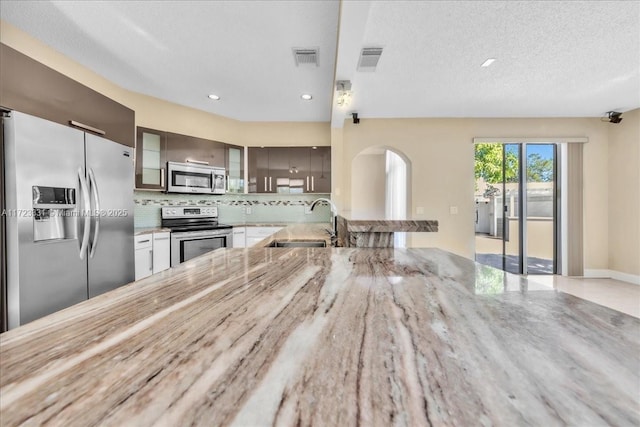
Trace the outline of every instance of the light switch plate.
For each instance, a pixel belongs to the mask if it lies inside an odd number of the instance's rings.
[[[457,215],[458,213],[458,207],[456,206],[450,206],[450,214],[453,215]]]
[[[416,214],[420,215],[423,214],[424,214],[424,207],[416,207]]]

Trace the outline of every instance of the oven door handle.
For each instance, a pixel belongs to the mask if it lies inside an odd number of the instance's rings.
[[[231,231],[219,232],[213,232],[208,231],[206,232],[202,232],[198,233],[194,232],[182,233],[172,233],[171,238],[179,240],[188,240],[193,239],[206,238],[223,237],[232,234]]]

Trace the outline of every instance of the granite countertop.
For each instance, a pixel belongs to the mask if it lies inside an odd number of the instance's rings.
[[[135,228],[134,231],[134,235],[137,236],[147,234],[162,232],[169,232],[172,230],[171,229],[159,226],[157,227],[145,227]]]
[[[365,213],[344,212],[338,215],[338,225],[343,220],[346,226],[346,231],[351,232],[437,232],[439,224],[437,220],[430,220],[419,218],[391,219],[384,218],[373,215],[368,215]]]
[[[0,422],[3,426],[48,424],[69,426],[104,425],[293,425],[525,425],[640,425],[639,395],[640,371],[640,320],[558,291],[535,291],[527,279],[505,273],[437,249],[261,248],[221,249],[0,335]]]

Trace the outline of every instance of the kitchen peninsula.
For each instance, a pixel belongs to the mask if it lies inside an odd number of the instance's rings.
[[[438,232],[438,220],[409,219],[399,220],[382,218],[377,219],[370,215],[347,212],[337,216],[337,226],[338,246],[345,247],[364,247],[390,248],[394,247],[394,232]]]
[[[0,422],[3,426],[52,424],[69,426],[104,425],[390,425],[639,425],[638,386],[640,379],[640,320],[555,290],[531,291],[532,282],[437,249],[281,248],[258,248],[218,250],[0,335]]]

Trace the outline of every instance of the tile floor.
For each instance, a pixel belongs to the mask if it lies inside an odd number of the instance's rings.
[[[529,275],[528,279],[536,282],[544,286],[582,298],[627,314],[640,318],[640,286],[634,284],[612,279],[596,278],[581,278],[546,275]]]

